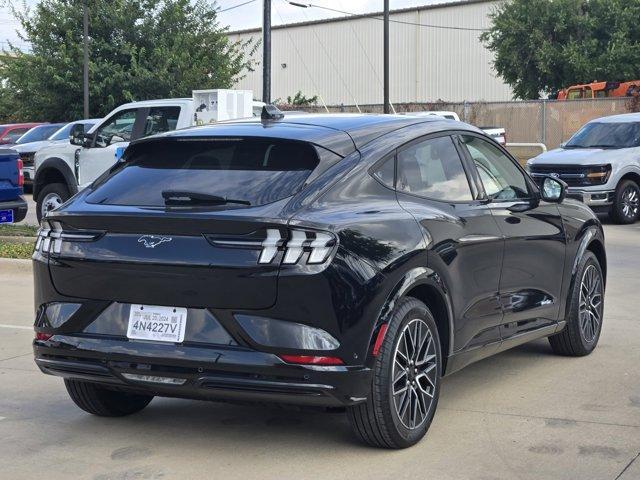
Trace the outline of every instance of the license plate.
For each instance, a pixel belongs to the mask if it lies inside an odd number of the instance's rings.
[[[184,339],[187,316],[187,308],[143,305],[131,305],[127,334],[128,339],[148,340],[162,342],[181,343]]]
[[[13,223],[14,219],[13,210],[9,209],[11,210],[0,210],[0,223]]]

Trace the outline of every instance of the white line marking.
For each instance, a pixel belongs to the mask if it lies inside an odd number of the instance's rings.
[[[26,326],[10,325],[4,324],[0,324],[0,328],[16,329],[27,330],[33,330],[33,327]]]
[[[7,418],[5,417],[0,417],[0,421],[4,420],[5,419]]]

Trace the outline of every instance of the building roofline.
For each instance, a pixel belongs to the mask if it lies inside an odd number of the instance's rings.
[[[350,20],[384,16],[381,10],[376,12],[370,12],[362,14],[348,15],[338,17],[314,20],[277,25],[272,26],[272,30],[321,24],[347,21]],[[390,10],[390,15],[427,10],[433,10],[455,6],[467,5],[471,4],[495,2],[497,0],[452,0],[445,3],[426,5]],[[227,35],[232,35],[261,32],[262,28],[255,28],[236,30],[227,32]]]

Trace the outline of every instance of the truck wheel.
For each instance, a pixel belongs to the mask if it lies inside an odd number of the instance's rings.
[[[44,186],[38,195],[36,213],[39,223],[48,212],[53,210],[63,204],[71,196],[66,185],[61,183],[53,183]]]
[[[637,183],[631,180],[622,180],[617,187],[615,193],[614,203],[612,207],[612,217],[617,223],[624,224],[631,224],[637,221],[640,215],[640,188]]]
[[[381,348],[373,366],[371,389],[365,402],[349,407],[347,411],[352,428],[360,440],[374,447],[394,449],[406,448],[415,444],[423,438],[429,428],[435,412],[439,396],[442,359],[437,326],[431,313],[425,304],[414,298],[408,297],[398,303],[393,312]]]
[[[65,379],[64,382],[69,395],[76,405],[83,410],[91,414],[99,416],[110,417],[126,416],[138,412],[146,407],[154,397],[150,395],[137,394],[107,389],[95,384],[83,381],[69,379]]]

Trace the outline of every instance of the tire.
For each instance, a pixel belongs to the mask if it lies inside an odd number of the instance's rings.
[[[68,187],[62,183],[52,183],[44,186],[39,193],[37,201],[36,214],[39,223],[47,212],[60,205],[71,197]]]
[[[634,224],[640,217],[640,186],[632,180],[623,180],[618,185],[615,192],[614,202],[611,212],[614,222],[621,224]]]
[[[604,308],[604,281],[601,267],[595,255],[587,250],[580,262],[573,287],[570,294],[570,309],[566,319],[566,327],[560,332],[548,338],[554,352],[560,355],[571,356],[585,356],[591,353],[597,345],[601,331]],[[589,285],[589,278],[592,274],[593,289],[593,293],[588,293],[591,289]],[[584,303],[588,303],[591,307],[585,310]],[[597,304],[597,309],[592,306]]]
[[[433,316],[427,307],[417,299],[408,297],[399,302],[392,313],[384,340],[374,362],[371,389],[366,402],[349,407],[347,411],[349,420],[353,430],[358,438],[365,443],[375,447],[393,449],[407,448],[419,442],[425,435],[432,421],[438,402],[442,369],[442,357],[438,332]],[[411,350],[404,343],[410,330],[414,336],[424,340],[417,356],[411,355]],[[409,375],[404,367],[408,362],[402,359],[403,352],[410,352],[407,356],[420,359],[413,374]],[[404,408],[406,413],[400,415],[407,397],[410,398],[408,406]],[[411,422],[411,411],[415,406],[415,420]],[[397,395],[393,395],[392,388],[398,389]],[[422,328],[417,336],[416,327]],[[395,386],[392,380],[392,374],[396,379]],[[426,330],[431,336],[429,342]],[[423,392],[428,391],[431,396]],[[419,375],[415,376],[417,370]]]
[[[147,406],[153,398],[153,396],[130,393],[107,389],[96,384],[77,380],[65,379],[64,381],[68,393],[71,398],[78,407],[87,412],[94,415],[106,417],[117,417],[124,416],[139,412]]]

